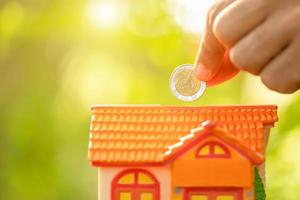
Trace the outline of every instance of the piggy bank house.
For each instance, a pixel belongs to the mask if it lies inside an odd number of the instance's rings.
[[[258,106],[218,106],[196,107],[184,107],[149,105],[134,106],[108,105],[97,105],[91,107],[92,113],[89,142],[88,157],[91,165],[98,168],[98,200],[252,200],[265,199],[264,187],[265,173],[265,153],[270,131],[277,119],[277,107],[268,105]]]

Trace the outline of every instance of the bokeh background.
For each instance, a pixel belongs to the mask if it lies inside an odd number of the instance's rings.
[[[0,200],[64,200],[68,199],[79,200],[97,199],[97,170],[89,166],[87,159],[88,136],[91,104],[155,104],[192,106],[234,104],[278,104],[280,120],[272,131],[267,157],[267,192],[269,200],[299,200],[300,182],[300,94],[282,95],[269,91],[256,77],[241,72],[237,77],[218,86],[207,88],[205,95],[198,101],[191,103],[180,102],[173,97],[168,88],[169,77],[174,67],[183,63],[193,63],[205,20],[205,13],[213,0],[85,0],[0,0]]]

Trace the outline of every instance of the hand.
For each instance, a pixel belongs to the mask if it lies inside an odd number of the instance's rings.
[[[228,50],[230,59],[235,67],[255,75],[259,75],[263,83],[270,89],[283,93],[290,93],[294,92],[300,88],[300,0],[219,0],[213,5],[208,14],[206,29],[200,47],[196,62],[196,75],[200,80],[209,81],[218,73],[219,67],[222,64],[225,52]]]

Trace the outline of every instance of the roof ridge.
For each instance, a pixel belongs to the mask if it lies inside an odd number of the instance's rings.
[[[249,147],[248,147],[241,142],[236,138],[230,135],[224,133],[226,132],[222,131],[217,131],[215,134],[218,138],[224,141],[229,145],[236,149],[243,151],[244,156],[248,157],[253,163],[258,165],[262,163],[265,160],[264,155],[259,152],[254,150]]]
[[[195,108],[202,107],[246,107],[253,107],[268,106],[277,107],[277,105],[273,104],[260,104],[256,105],[246,104],[236,104],[212,105],[194,106],[185,106],[179,105],[181,106],[172,105],[154,104],[92,104],[91,107],[136,107],[134,106],[141,107],[151,107],[155,106],[166,107],[170,107],[175,108],[173,107],[184,108],[190,108],[197,107]]]
[[[191,131],[187,134],[179,138],[179,141],[176,143],[167,147],[168,151],[164,152],[165,156],[171,155],[174,149],[179,147],[183,145],[186,141],[195,137],[196,133],[201,131],[202,129],[203,131],[203,127],[201,126],[196,128],[189,130]]]

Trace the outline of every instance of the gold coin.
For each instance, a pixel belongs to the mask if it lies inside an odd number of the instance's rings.
[[[194,69],[193,65],[187,64],[177,67],[172,74],[170,80],[170,86],[171,90],[176,97],[181,100],[186,101],[192,101],[202,96],[204,92],[206,87],[206,83],[197,79],[194,73]]]

